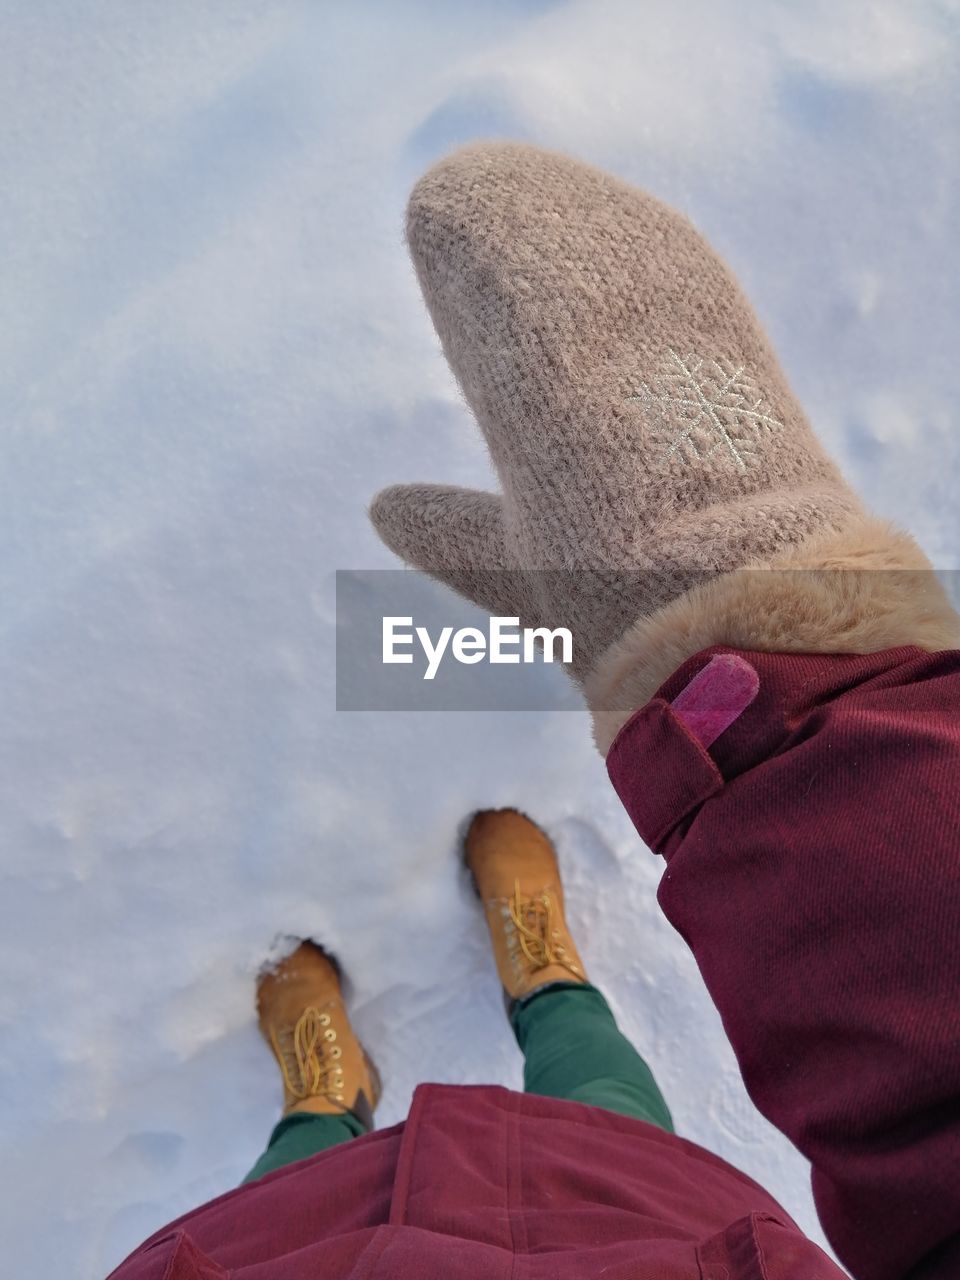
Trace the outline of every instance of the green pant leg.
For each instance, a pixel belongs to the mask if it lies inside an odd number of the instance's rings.
[[[596,988],[583,984],[555,984],[540,990],[515,1007],[510,1018],[525,1060],[524,1082],[525,1092],[586,1103],[654,1124],[670,1132],[674,1131],[669,1110],[647,1064],[622,1034],[605,999]]]
[[[242,1183],[249,1183],[277,1169],[314,1155],[326,1149],[363,1135],[367,1130],[358,1118],[349,1112],[342,1115],[329,1115],[304,1112],[296,1112],[282,1119],[273,1130],[267,1148]]]

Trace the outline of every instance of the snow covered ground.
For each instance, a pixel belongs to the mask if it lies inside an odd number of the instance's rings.
[[[336,949],[351,976],[356,1022],[387,1077],[382,1124],[402,1118],[417,1080],[520,1082],[520,1061],[503,1018],[480,920],[455,865],[457,824],[476,805],[521,804],[557,836],[585,960],[658,1074],[680,1129],[761,1179],[818,1239],[803,1160],[752,1111],[690,956],[655,911],[659,862],[640,846],[607,783],[581,713],[342,714],[334,712],[334,570],[393,565],[365,521],[368,497],[388,481],[490,482],[485,454],[441,357],[402,246],[402,205],[416,175],[459,141],[505,135],[566,149],[643,185],[688,211],[739,271],[815,424],[873,506],[911,527],[940,566],[958,567],[957,305],[960,86],[957,0],[658,0],[396,1],[8,0],[0,5],[0,404],[0,680],[0,961],[0,1231],[8,1274],[99,1277],[164,1221],[236,1183],[259,1153],[277,1112],[278,1078],[253,1024],[253,975],[282,934],[313,934]]]

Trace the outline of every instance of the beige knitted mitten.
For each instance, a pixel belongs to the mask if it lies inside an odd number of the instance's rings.
[[[716,642],[757,649],[861,652],[909,642],[934,650],[957,642],[957,620],[910,537],[869,516],[814,437],[762,330],[730,272],[686,219],[650,196],[590,166],[526,145],[496,143],[469,146],[434,166],[415,186],[408,207],[407,237],[421,287],[450,364],[485,437],[503,490],[499,495],[437,485],[394,486],[377,495],[370,513],[381,538],[399,555],[500,615],[519,614],[525,625],[568,626],[574,635],[574,676],[584,687],[602,750],[621,722],[688,656]],[[908,574],[867,573],[873,569],[907,569]]]

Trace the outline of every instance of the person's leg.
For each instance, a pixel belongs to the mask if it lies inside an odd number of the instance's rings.
[[[261,975],[258,982],[257,1003],[260,1028],[277,1061],[283,1082],[283,1116],[272,1133],[266,1150],[243,1181],[248,1183],[282,1167],[369,1132],[373,1127],[373,1114],[381,1094],[379,1075],[353,1030],[344,1003],[338,966],[321,948],[308,941],[302,943],[274,969]]]
[[[646,1063],[619,1030],[604,997],[589,981],[565,917],[563,890],[555,849],[546,834],[526,816],[512,809],[475,813],[464,837],[465,862],[482,903],[510,1019],[525,1059],[525,1088],[527,1092],[578,1101],[651,1122],[672,1132],[671,1115]]]
[[[649,1122],[673,1133],[670,1112],[647,1064],[620,1031],[605,999],[594,986],[576,983],[558,983],[543,987],[513,1006],[510,1019],[525,1060],[524,1087],[526,1092],[589,1104]]]
[[[368,1131],[359,1119],[350,1113],[339,1116],[302,1112],[293,1112],[282,1119],[274,1128],[267,1147],[243,1182],[248,1183],[289,1164],[305,1159],[331,1147],[361,1136]]]

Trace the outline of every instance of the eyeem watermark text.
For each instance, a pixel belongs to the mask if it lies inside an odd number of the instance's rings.
[[[434,640],[425,626],[413,627],[413,616],[384,616],[382,620],[382,660],[384,664],[414,664],[414,648],[418,642],[425,660],[423,680],[433,680],[446,656],[450,654],[457,663],[472,665],[486,661],[493,664],[512,664],[556,661],[555,647],[559,641],[561,663],[572,663],[573,641],[571,632],[565,628],[521,628],[519,617],[490,616],[487,633],[476,627],[442,627]]]

